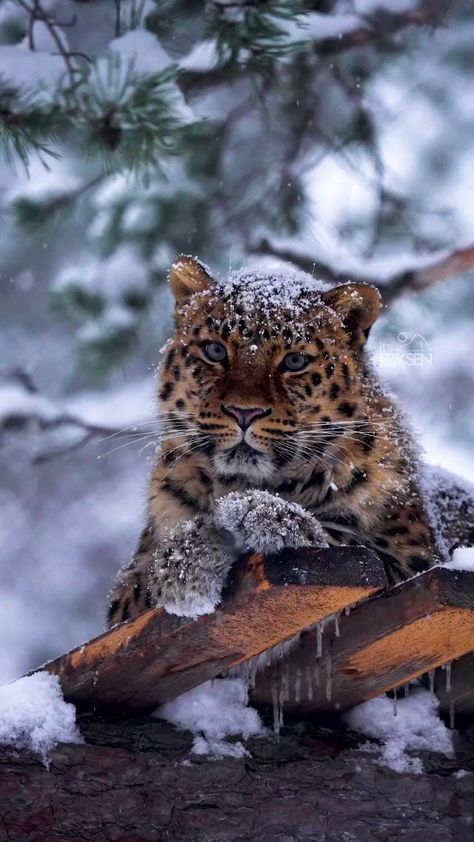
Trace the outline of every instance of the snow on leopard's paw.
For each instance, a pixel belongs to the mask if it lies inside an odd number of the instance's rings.
[[[220,601],[223,587],[234,558],[225,542],[217,532],[212,521],[208,517],[197,516],[192,519],[179,524],[165,535],[156,554],[150,581],[150,591],[155,604],[162,606],[170,613],[182,616],[195,617],[213,612]]]
[[[322,527],[317,520],[297,503],[289,502],[278,496],[265,491],[253,490],[248,492],[233,492],[223,497],[217,502],[214,517],[216,526],[232,535],[236,548],[240,552],[257,552],[266,553],[277,552],[286,547],[292,548],[308,546],[328,547]]]

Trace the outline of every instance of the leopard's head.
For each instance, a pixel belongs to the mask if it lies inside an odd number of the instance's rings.
[[[363,382],[364,358],[363,349],[370,328],[380,312],[380,295],[371,284],[346,284],[331,288],[305,274],[291,269],[235,273],[223,281],[215,279],[203,265],[193,258],[181,257],[170,271],[171,289],[176,301],[176,330],[166,348],[160,376],[160,394],[163,435],[173,439],[176,447],[205,452],[217,477],[241,476],[253,484],[268,484],[294,471],[304,459],[326,458],[335,449],[330,446],[365,415]]]

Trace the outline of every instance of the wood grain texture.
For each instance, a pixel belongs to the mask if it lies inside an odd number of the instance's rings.
[[[344,733],[342,728],[318,727],[318,716],[284,727],[278,744],[268,737],[248,741],[250,756],[213,761],[190,753],[194,735],[173,728],[170,724],[136,717],[115,719],[96,716],[78,717],[85,741],[84,745],[60,745],[51,753],[49,770],[30,752],[4,749],[0,754],[0,842],[297,842],[449,842],[472,842],[472,825],[474,754],[474,728],[462,734],[454,732],[455,752],[452,757],[421,752],[425,775],[398,774],[378,764],[378,755],[358,748],[361,736]]]
[[[42,667],[59,676],[66,700],[87,707],[114,707],[123,710],[144,710],[152,708],[289,638],[349,605],[353,605],[380,590],[385,584],[383,565],[371,552],[362,548],[341,547],[324,550],[300,550],[267,559],[257,555],[241,561],[234,570],[223,604],[212,614],[203,616],[194,621],[170,615],[161,609],[151,609]]]
[[[299,648],[292,652],[291,663],[282,667],[272,667],[258,675],[252,694],[256,702],[271,703],[271,686],[279,695],[282,683],[291,689],[284,705],[285,709],[302,710],[333,710],[346,709],[385,692],[399,687],[431,670],[467,654],[474,649],[474,573],[435,568],[389,591],[380,594],[353,609],[349,616],[342,615],[338,620],[338,629],[333,622],[326,626],[318,649],[317,630],[310,630],[303,635]],[[474,681],[464,672],[463,690],[466,708]]]

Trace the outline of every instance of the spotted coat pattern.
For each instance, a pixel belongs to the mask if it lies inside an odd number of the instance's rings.
[[[168,531],[193,517],[209,518],[217,501],[229,492],[260,488],[301,505],[318,519],[330,544],[361,544],[373,548],[384,562],[389,582],[393,584],[433,565],[439,556],[419,484],[413,444],[395,405],[382,389],[367,360],[364,343],[380,308],[378,292],[369,285],[349,284],[318,292],[302,291],[306,305],[296,321],[290,307],[276,305],[271,312],[247,312],[238,283],[229,290],[220,287],[199,262],[183,257],[172,269],[170,279],[176,302],[176,329],[164,352],[159,381],[159,395],[162,438],[150,484],[148,504],[148,521],[132,564],[120,574],[109,603],[109,623],[121,622],[160,600],[160,594],[150,588],[155,555]],[[244,432],[227,410],[228,406],[259,409],[261,413]],[[286,360],[289,353],[304,355],[303,370],[289,371]],[[224,348],[222,360],[212,360],[207,353],[211,342]]]

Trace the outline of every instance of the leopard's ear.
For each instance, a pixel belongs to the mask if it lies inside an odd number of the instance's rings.
[[[178,257],[171,267],[169,274],[169,281],[172,293],[178,306],[182,304],[195,293],[203,291],[211,286],[214,282],[212,277],[204,266],[195,258],[183,255]]]
[[[368,336],[371,327],[378,317],[381,307],[381,297],[377,288],[371,284],[361,283],[347,283],[333,288],[322,295],[325,303],[339,315],[344,325],[351,335],[356,345],[363,345]]]

